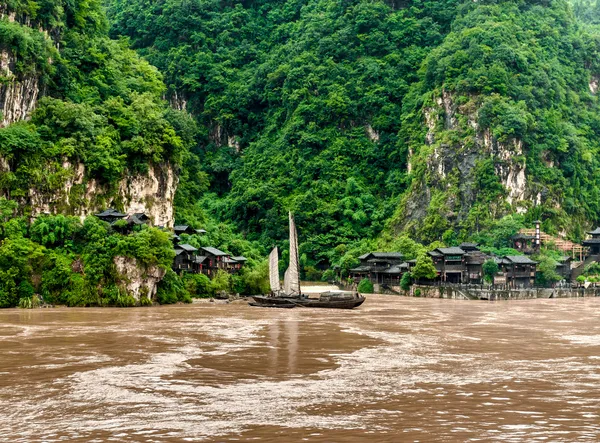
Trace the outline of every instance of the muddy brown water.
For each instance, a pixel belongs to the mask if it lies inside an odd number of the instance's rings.
[[[74,442],[285,441],[333,442],[476,441],[600,441],[600,299],[531,300],[499,303],[370,296],[362,307],[354,311],[305,309],[282,310],[253,308],[241,303],[121,309],[0,310],[0,442]]]

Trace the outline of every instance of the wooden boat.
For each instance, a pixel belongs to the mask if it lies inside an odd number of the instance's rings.
[[[250,302],[250,306],[289,308],[293,306],[315,308],[352,309],[359,306],[365,301],[365,297],[358,293],[328,292],[321,293],[318,298],[308,297],[301,292],[299,274],[298,241],[295,223],[293,216],[290,211],[289,216],[290,242],[290,264],[285,273],[283,291],[280,286],[278,267],[278,250],[274,247],[269,256],[269,268],[271,295],[253,296],[254,302]]]
[[[250,307],[251,306],[257,307],[278,308],[288,308],[286,309],[294,308],[297,306],[295,303],[287,302],[280,303],[264,302],[258,302],[254,301],[256,302],[249,302]]]
[[[351,309],[359,306],[365,301],[365,297],[358,294],[336,293],[324,292],[317,298],[304,296],[298,297],[272,296],[253,296],[254,302],[249,303],[253,306],[266,307],[278,307],[287,308],[293,306],[312,308]]]

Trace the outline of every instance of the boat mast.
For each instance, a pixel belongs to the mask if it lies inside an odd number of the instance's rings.
[[[294,218],[290,210],[289,215],[289,233],[290,237],[289,266],[285,273],[284,280],[284,290],[288,296],[294,293],[301,294],[300,280],[299,275],[298,238]]]
[[[299,271],[299,262],[298,239],[297,230],[294,217],[291,211],[289,213],[290,241],[290,260],[292,260],[292,256],[295,263],[295,280],[292,281],[297,287],[297,291],[300,296],[301,292],[300,280]],[[293,245],[293,251],[291,250]]]
[[[278,258],[278,252],[277,247],[274,247],[269,256],[269,270],[270,286],[272,293],[277,294],[279,293],[281,289],[279,277]]]

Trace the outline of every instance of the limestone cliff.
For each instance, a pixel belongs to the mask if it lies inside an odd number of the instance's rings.
[[[6,46],[4,42],[0,42],[0,127],[4,127],[11,123],[25,119],[34,109],[40,94],[40,83],[38,73],[34,72],[26,75],[19,75],[16,68],[19,58]],[[6,20],[13,24],[16,20],[16,14],[13,12],[7,12],[4,4],[0,4],[0,20]]]
[[[522,141],[516,137],[500,141],[486,128],[479,123],[479,113],[482,97],[473,96],[459,104],[450,93],[444,91],[434,98],[431,105],[424,108],[422,119],[427,131],[422,146],[417,155],[409,155],[408,173],[413,172],[413,184],[394,226],[397,231],[405,230],[418,231],[420,222],[434,214],[447,222],[435,227],[442,229],[458,226],[469,217],[469,212],[478,200],[481,186],[478,182],[481,166],[485,162],[491,165],[491,172],[503,190],[498,189],[498,198],[488,203],[487,208],[494,218],[510,213],[524,213],[533,204],[540,203],[541,193],[527,181],[527,167]]]
[[[139,265],[136,259],[122,256],[114,257],[116,269],[120,277],[118,282],[121,286],[125,290],[139,302],[141,296],[145,296],[152,300],[156,295],[158,283],[162,280],[165,274],[165,270],[156,266],[144,267]]]
[[[28,197],[21,202],[30,206],[32,216],[47,213],[55,214],[59,213],[75,215],[82,218],[100,211],[108,207],[115,207],[127,214],[142,212],[148,216],[154,226],[172,227],[174,222],[173,203],[178,182],[178,178],[171,164],[150,165],[148,172],[144,174],[125,175],[117,184],[111,186],[96,179],[87,177],[85,167],[82,163],[71,164],[67,159],[62,163],[62,171],[58,171],[58,175],[65,177],[61,186],[51,191],[35,188],[30,188]]]

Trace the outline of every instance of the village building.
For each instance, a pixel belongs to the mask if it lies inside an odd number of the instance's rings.
[[[95,214],[96,217],[106,222],[111,224],[115,222],[116,221],[121,220],[127,217],[127,214],[122,213],[112,208],[109,208],[98,214]]]
[[[560,275],[565,281],[570,281],[572,273],[571,271],[572,257],[566,256],[561,256],[557,261],[556,273]]]
[[[535,248],[535,237],[527,234],[518,233],[512,237],[513,247],[515,249],[521,253],[526,254],[530,254],[534,252]]]
[[[198,249],[188,244],[178,244],[174,246],[176,255],[172,267],[174,271],[178,273],[187,272],[197,272],[198,270],[195,265],[196,259],[196,253]]]
[[[188,244],[182,244],[178,242],[174,246],[176,254],[173,264],[173,270],[178,273],[185,272],[198,273],[202,273],[208,276],[212,276],[220,269],[230,273],[238,273],[248,259],[242,256],[231,258],[229,254],[212,247],[202,247],[198,249]]]
[[[520,256],[508,256],[495,259],[499,266],[500,270],[494,280],[494,284],[503,284],[510,288],[529,288],[535,286],[537,263],[526,256],[522,255]]]
[[[350,277],[355,283],[359,283],[363,279],[369,279],[373,284],[394,285],[398,285],[403,273],[408,271],[408,265],[404,263],[402,254],[397,252],[370,252],[359,257],[360,262],[360,266],[350,270]]]
[[[127,220],[128,224],[132,226],[135,225],[141,226],[142,225],[149,224],[150,220],[148,216],[144,213],[135,213],[130,215],[129,215],[126,220]]]
[[[452,247],[448,248],[438,248],[428,253],[432,259],[438,272],[439,278],[442,282],[453,283],[466,283],[468,279],[467,276],[467,269],[465,256],[466,252],[462,249],[458,247]]]
[[[243,256],[233,256],[235,257],[231,257],[232,262],[230,266],[230,272],[235,273],[239,271],[245,264],[247,262],[247,258]]]
[[[594,230],[587,233],[592,237],[582,242],[583,246],[588,247],[589,249],[589,256],[595,256],[600,255],[600,227],[598,227]]]
[[[197,233],[195,229],[190,226],[186,225],[176,225],[172,228],[176,235],[186,234],[191,235],[192,235]]]

